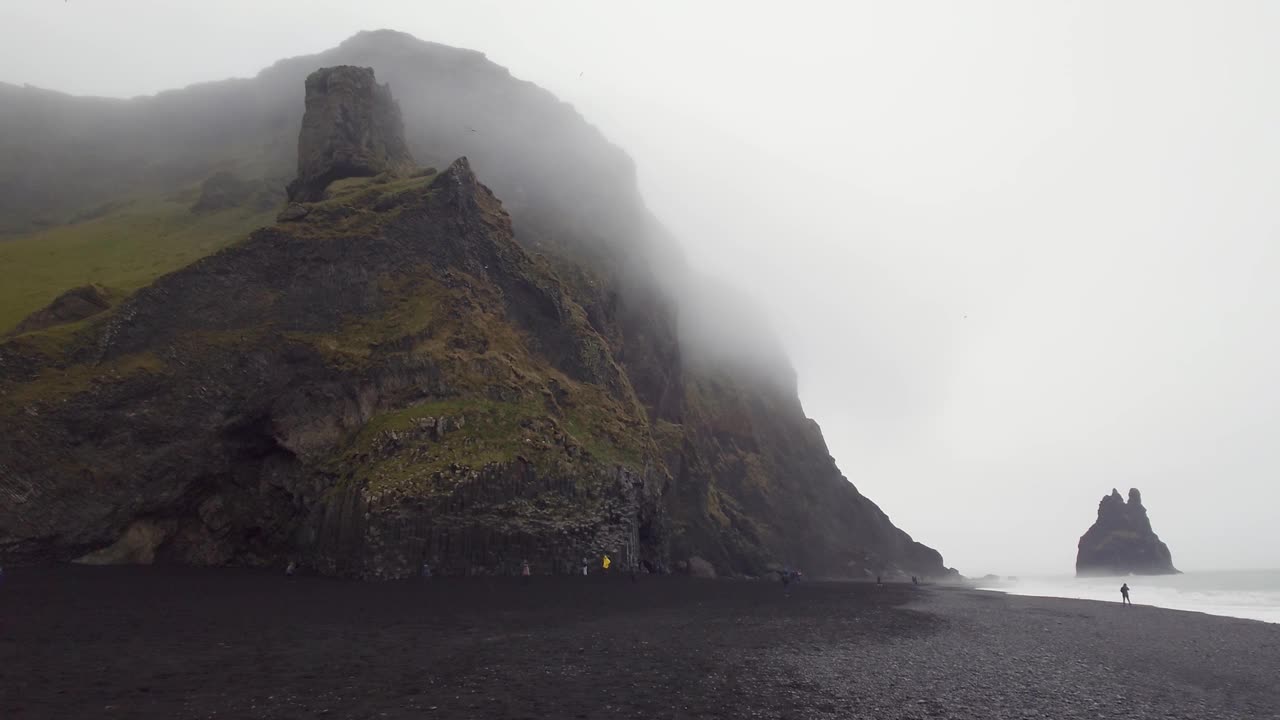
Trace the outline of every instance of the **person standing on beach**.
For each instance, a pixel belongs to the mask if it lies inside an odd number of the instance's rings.
[[[581,572],[584,577],[588,575],[588,566],[589,564],[587,558],[584,557],[581,562]]]
[[[602,569],[606,574],[611,566],[612,561],[607,553],[602,556]]]
[[[521,580],[523,584],[527,584],[531,575],[531,571],[529,563],[527,559],[522,561],[521,570]]]
[[[1122,605],[1132,605],[1129,596],[1129,588],[1126,582],[1121,586],[1120,591],[1122,595]]]

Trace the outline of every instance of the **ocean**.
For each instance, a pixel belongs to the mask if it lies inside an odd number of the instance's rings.
[[[1071,598],[1120,602],[1120,584],[1128,583],[1133,604],[1280,623],[1280,570],[1249,570],[1245,571],[1199,571],[1167,576],[1140,576],[1093,578],[1076,578],[1072,576],[1025,576],[988,582],[980,580],[977,587],[1020,595]]]

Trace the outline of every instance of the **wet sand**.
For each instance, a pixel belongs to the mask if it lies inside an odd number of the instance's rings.
[[[1116,604],[1007,596],[977,591],[807,582],[785,594],[778,583],[692,580],[683,578],[580,578],[482,579],[363,583],[244,570],[62,567],[9,569],[0,586],[0,718],[958,718],[1227,718],[1241,720],[1280,718],[1280,625]]]

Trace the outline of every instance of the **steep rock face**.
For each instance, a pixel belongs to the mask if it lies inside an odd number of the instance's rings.
[[[897,573],[937,577],[947,574],[941,555],[894,526],[883,512],[845,479],[831,458],[819,428],[813,420],[794,421],[803,415],[795,395],[763,384],[745,389],[734,375],[704,369],[689,380],[684,406],[687,417],[678,428],[658,423],[675,437],[659,437],[675,482],[666,502],[673,521],[672,555],[679,558],[699,555],[731,573],[758,574],[762,569],[780,566],[801,568],[812,577],[864,577]]]
[[[128,101],[76,98],[31,88],[0,87],[0,160],[0,212],[0,232],[47,224],[123,193],[155,191],[206,178],[217,169],[232,166],[241,178],[292,177],[304,101],[303,80],[319,67],[341,64],[371,67],[396,90],[412,155],[423,164],[442,165],[466,155],[512,216],[516,241],[556,278],[607,350],[640,409],[638,418],[660,454],[649,471],[671,479],[655,521],[639,523],[637,534],[644,547],[671,547],[671,561],[701,556],[723,574],[760,574],[773,565],[791,564],[813,575],[857,575],[896,568],[925,577],[947,573],[938,553],[914,541],[842,476],[796,396],[794,374],[781,356],[769,364],[741,367],[730,357],[690,347],[691,317],[713,317],[718,325],[746,329],[736,346],[773,344],[751,317],[727,317],[743,311],[739,303],[702,309],[689,301],[691,287],[714,299],[724,293],[689,271],[668,232],[647,212],[637,190],[632,161],[566,104],[473,52],[421,41],[401,33],[381,31],[360,34],[324,53],[280,61],[252,79],[230,80]],[[279,232],[320,225],[339,211],[321,203],[292,205]],[[34,376],[62,361],[14,349],[45,344],[29,337],[8,349],[8,367]],[[529,336],[541,352],[555,353],[556,340]],[[364,517],[356,499],[344,508],[348,518]],[[329,191],[338,196],[350,180],[340,180]],[[218,523],[226,511],[202,513]],[[400,536],[421,538],[420,530],[405,530]],[[381,188],[378,203],[393,203]]]
[[[404,137],[404,128],[400,110],[387,85],[378,85],[372,68],[348,66],[320,68],[309,75],[305,83],[305,109],[298,141],[297,178],[287,187],[290,201],[309,202],[322,199],[329,184],[342,178],[375,176],[381,173],[409,174],[415,166]]]
[[[1129,491],[1128,503],[1115,489],[1099,502],[1098,519],[1079,540],[1076,570],[1078,575],[1121,575],[1134,574],[1145,575],[1176,574],[1169,549],[1153,531],[1139,491],[1134,488]]]
[[[629,384],[602,340],[554,276],[513,242],[509,219],[463,159],[438,176],[381,184],[357,180],[335,188],[333,200],[313,206],[305,221],[268,228],[135,294],[116,311],[55,349],[15,343],[0,346],[0,465],[0,552],[13,559],[85,557],[87,562],[148,561],[270,563],[295,555],[325,572],[371,577],[408,576],[424,560],[453,573],[510,571],[525,557],[541,570],[570,570],[583,556],[608,551],[621,563],[655,562],[664,548],[659,503],[666,475]]]

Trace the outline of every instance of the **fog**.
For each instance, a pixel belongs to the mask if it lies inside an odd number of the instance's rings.
[[[1280,97],[1273,70],[1280,65],[1280,6],[1268,2],[990,3],[576,3],[231,1],[204,3],[10,0],[0,7],[0,81],[121,98],[232,76],[251,76],[278,59],[325,50],[361,29],[394,28],[427,40],[474,49],[570,103],[634,158],[646,202],[677,239],[695,268],[751,298],[787,348],[807,412],[819,422],[841,470],[901,526],[967,574],[1070,572],[1077,542],[1110,488],[1140,487],[1154,526],[1182,569],[1279,567],[1280,405],[1278,318],[1280,307]]]

